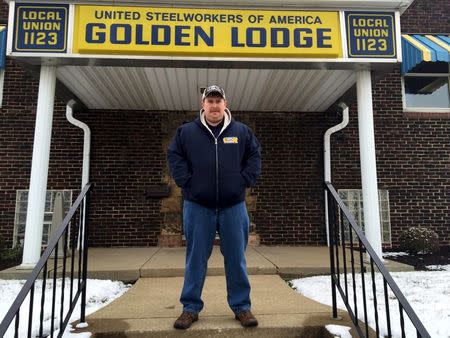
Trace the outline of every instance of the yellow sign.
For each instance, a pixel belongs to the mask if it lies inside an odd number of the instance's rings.
[[[82,54],[163,55],[266,57],[342,58],[341,37],[339,21],[339,13],[335,11],[285,11],[166,8],[132,7],[76,5],[73,52]]]
[[[225,137],[224,136],[223,141],[226,145],[228,143],[232,143],[234,144],[238,143],[238,137]]]

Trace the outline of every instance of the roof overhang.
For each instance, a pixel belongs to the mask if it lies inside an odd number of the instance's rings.
[[[23,34],[11,28],[8,32],[8,55],[32,66],[47,65],[56,65],[58,79],[90,109],[102,109],[194,110],[198,108],[199,88],[212,83],[221,84],[229,93],[231,107],[236,110],[301,111],[324,111],[355,83],[355,71],[359,69],[369,69],[382,72],[392,70],[401,60],[399,15],[411,4],[413,0],[393,1],[343,0],[299,1],[265,0],[243,4],[239,1],[186,1],[174,0],[170,2],[126,1],[86,0],[82,1],[42,0],[42,3],[55,4],[52,8],[65,8],[67,26],[64,30],[64,49],[58,52],[27,49],[20,49],[17,44]],[[198,46],[183,54],[174,52],[178,46],[169,46],[164,53],[152,52],[153,43],[146,49],[134,39],[123,53],[120,46],[109,44],[109,37],[104,45],[87,40],[87,23],[83,21],[85,10],[92,14],[96,7],[84,6],[92,4],[107,6],[112,9],[116,6],[125,6],[137,11],[161,7],[167,12],[184,8],[226,10],[235,13],[258,11],[265,12],[268,18],[275,11],[308,11],[332,19],[323,26],[307,24],[313,31],[321,27],[328,27],[332,33],[333,54],[323,46],[312,56],[300,55],[306,50],[297,46],[293,54],[278,55],[273,47],[268,54],[260,53],[256,56],[234,48],[229,54],[215,54],[216,50],[206,48],[198,53]],[[367,53],[361,49],[361,54],[351,52],[354,38],[349,32],[357,26],[350,28],[350,15],[365,17],[387,16],[390,46],[394,53],[383,52],[379,55]],[[21,25],[12,24],[19,15],[16,11],[21,2],[14,2],[16,8],[10,5],[9,26],[25,30]],[[154,25],[141,16],[142,21],[129,22],[133,24]],[[290,34],[299,26],[286,24],[283,29],[289,30]],[[242,27],[244,33],[252,25],[245,20]],[[266,35],[272,34],[271,27],[269,23]],[[169,93],[175,88],[176,92],[171,96],[163,97]],[[80,47],[81,43],[87,46],[83,51]],[[109,20],[107,26],[116,22]]]
[[[349,70],[253,69],[232,69],[228,68],[214,69],[197,68],[131,67],[62,66],[57,69],[57,78],[90,109],[164,110],[181,110],[190,111],[200,109],[201,89],[211,84],[218,84],[225,89],[230,109],[237,111],[303,112],[324,111],[343,95],[355,82],[355,72]]]

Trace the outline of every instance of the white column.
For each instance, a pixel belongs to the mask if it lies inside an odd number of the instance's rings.
[[[25,269],[29,269],[33,268],[40,258],[42,237],[48,172],[52,126],[56,76],[56,67],[52,66],[41,66],[35,129],[32,159],[30,183],[28,198],[27,213],[22,263],[19,268]]]
[[[365,234],[378,256],[382,259],[381,232],[379,211],[376,161],[373,116],[371,77],[370,70],[359,70],[357,73],[357,89],[358,119],[359,135],[360,157],[363,203],[364,213]]]

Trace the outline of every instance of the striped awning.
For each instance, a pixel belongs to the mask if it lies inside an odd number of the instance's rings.
[[[6,30],[6,26],[2,25],[0,25],[0,69],[4,69],[5,68],[6,52],[6,43],[7,37]]]
[[[402,34],[402,49],[403,61],[401,67],[402,74],[408,73],[416,66],[423,62],[450,62],[450,37],[445,35],[432,35],[410,34]]]

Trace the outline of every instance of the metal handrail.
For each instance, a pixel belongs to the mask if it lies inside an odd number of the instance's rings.
[[[35,282],[37,280],[42,269],[44,269],[43,274],[40,321],[39,337],[44,337],[43,332],[43,314],[45,299],[45,286],[47,274],[47,264],[53,250],[54,252],[53,294],[52,301],[52,315],[51,330],[49,334],[53,338],[53,332],[56,291],[56,282],[58,251],[58,243],[63,234],[65,237],[64,243],[67,243],[68,230],[73,220],[78,220],[79,232],[80,238],[83,238],[83,245],[78,252],[79,256],[78,263],[78,290],[72,298],[74,263],[74,259],[76,243],[75,238],[78,232],[73,232],[71,250],[72,248],[71,273],[70,304],[68,312],[63,321],[64,293],[64,285],[66,269],[66,252],[67,248],[64,244],[61,301],[60,324],[58,337],[62,336],[81,293],[81,316],[80,321],[84,323],[85,317],[86,291],[88,240],[88,230],[89,218],[90,194],[92,190],[92,183],[87,183],[82,190],[60,225],[51,238],[47,247],[37,263],[8,311],[0,324],[0,337],[4,336],[15,317],[15,337],[18,337],[19,320],[20,308],[26,297],[30,294],[30,303],[28,323],[28,337],[31,337],[32,325],[32,317],[34,290]]]
[[[374,272],[374,263],[383,277],[384,294],[386,303],[386,319],[387,323],[388,337],[391,337],[391,326],[388,301],[388,292],[387,287],[388,285],[399,302],[400,316],[400,324],[403,338],[405,336],[403,311],[405,311],[415,328],[418,337],[429,338],[430,336],[422,323],[377,254],[370,244],[363,232],[331,183],[327,181],[325,184],[325,192],[334,198],[328,198],[328,203],[333,205],[328,205],[330,248],[330,262],[332,289],[332,296],[333,318],[337,318],[336,288],[338,290],[360,337],[369,337],[367,318],[367,304],[364,277],[364,262],[362,253],[364,249],[370,260],[374,301],[376,329],[377,337],[379,336],[379,323]],[[362,284],[365,324],[365,336],[360,327],[357,315],[357,307],[355,287],[355,276],[353,246],[352,229],[358,237],[358,247],[360,259],[360,266],[362,277]],[[342,215],[345,216],[350,226],[349,232],[350,236],[350,247],[353,287],[354,304],[355,312],[351,307],[348,297],[347,271],[345,247],[344,224],[342,220]],[[339,238],[339,229],[336,223],[335,212],[336,214],[335,202],[341,211],[341,236],[344,273],[345,291],[342,288],[340,283],[339,254],[338,246]]]

